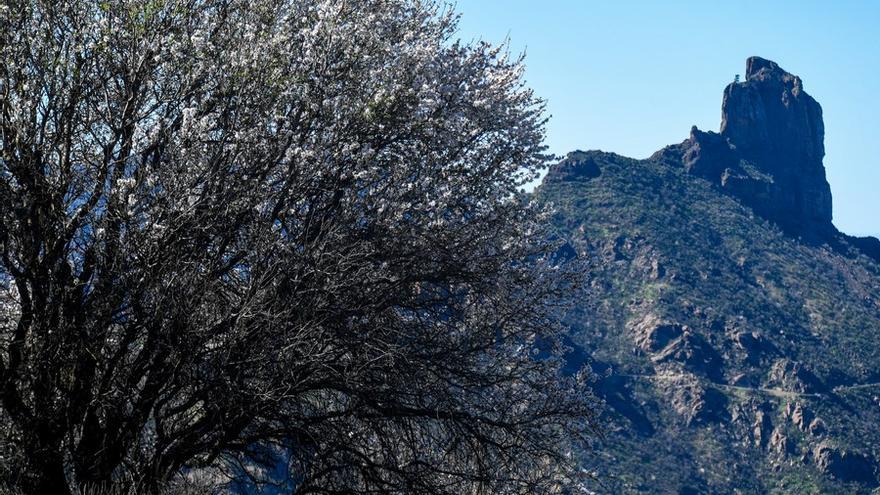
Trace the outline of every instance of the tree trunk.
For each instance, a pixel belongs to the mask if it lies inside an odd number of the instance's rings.
[[[29,474],[26,489],[28,494],[48,494],[69,495],[71,492],[65,474],[64,463],[60,452],[53,454],[43,451],[34,456],[29,456]]]

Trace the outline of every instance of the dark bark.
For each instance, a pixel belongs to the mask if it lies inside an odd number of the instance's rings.
[[[65,474],[65,464],[59,448],[46,448],[28,449],[26,456],[28,467],[25,477],[25,487],[26,493],[39,494],[50,494],[67,495],[71,493],[69,484]]]

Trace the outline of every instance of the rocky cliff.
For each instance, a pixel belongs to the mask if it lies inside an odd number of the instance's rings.
[[[779,67],[776,63],[756,56],[748,59],[745,80],[731,83],[724,91],[720,134],[693,129],[690,137],[681,147],[685,156],[684,163],[692,172],[717,183],[763,216],[777,223],[788,232],[815,240],[823,240],[836,232],[832,225],[832,199],[823,164],[824,150],[824,127],[821,105],[804,90],[802,80]]]
[[[570,313],[570,369],[587,362],[597,373],[596,392],[605,400],[609,433],[595,454],[585,454],[584,465],[597,472],[602,483],[590,488],[598,493],[876,493],[880,472],[880,240],[848,238],[832,226],[830,190],[822,166],[824,133],[820,105],[803,91],[803,83],[771,61],[749,58],[746,78],[725,88],[721,132],[691,131],[689,138],[642,161],[599,151],[574,152],[551,169],[535,196],[557,208],[554,224],[567,243],[566,258],[577,256],[592,266],[587,294]]]

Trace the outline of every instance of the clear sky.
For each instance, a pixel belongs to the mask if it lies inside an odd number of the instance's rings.
[[[880,235],[880,0],[820,1],[726,1],[458,0],[457,9],[462,15],[459,34],[464,40],[481,39],[497,43],[509,37],[513,52],[526,52],[527,83],[546,99],[551,117],[548,129],[549,150],[560,155],[575,149],[600,149],[642,159],[663,146],[685,140],[691,126],[718,131],[723,87],[744,71],[747,56],[758,55],[775,61],[788,71],[802,77],[805,90],[823,106],[826,132],[825,164],[834,199],[834,224],[849,234]]]

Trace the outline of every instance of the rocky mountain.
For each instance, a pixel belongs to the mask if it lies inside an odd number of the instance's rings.
[[[598,473],[597,492],[611,493],[879,493],[880,474],[880,240],[851,237],[839,232],[832,223],[832,199],[823,164],[824,132],[821,106],[805,92],[803,82],[770,60],[749,58],[745,78],[724,89],[720,132],[706,132],[693,128],[688,138],[641,161],[600,151],[573,152],[551,169],[535,196],[556,206],[555,226],[566,241],[566,256],[578,256],[592,265],[588,294],[568,316],[572,351],[568,357],[571,370],[587,363],[597,372],[596,391],[606,403],[609,434],[584,462]]]

